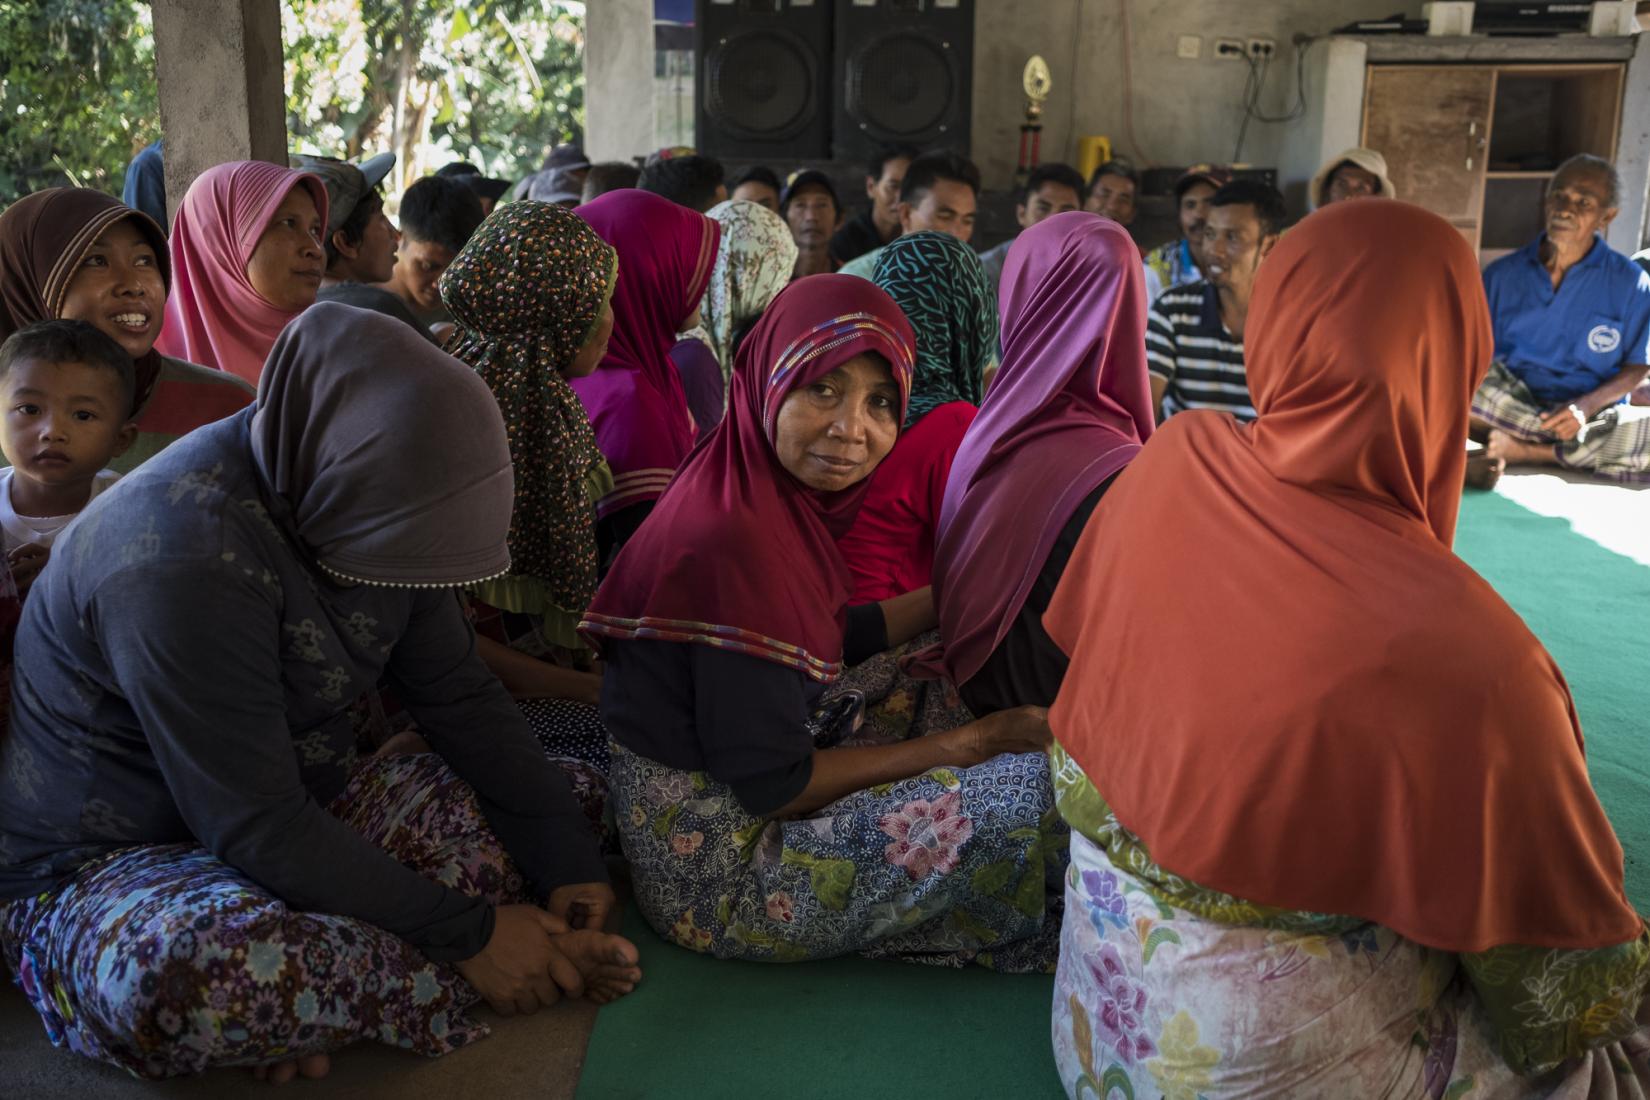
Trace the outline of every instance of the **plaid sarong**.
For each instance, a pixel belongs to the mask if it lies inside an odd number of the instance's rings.
[[[1521,440],[1534,443],[1551,443],[1559,465],[1623,483],[1650,483],[1650,407],[1619,404],[1598,412],[1575,439],[1563,442],[1541,428],[1544,410],[1526,385],[1501,362],[1496,361],[1474,397],[1471,410],[1474,417]]]

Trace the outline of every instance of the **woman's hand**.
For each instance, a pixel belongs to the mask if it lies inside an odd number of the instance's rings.
[[[939,736],[947,738],[957,755],[956,764],[966,767],[976,766],[1004,753],[1046,752],[1052,740],[1045,707],[1025,706],[1000,711]]]
[[[597,930],[604,929],[608,917],[616,907],[616,896],[611,886],[605,881],[564,885],[553,890],[549,896],[547,907],[552,915],[565,921],[570,927]]]
[[[553,946],[551,936],[570,931],[565,920],[535,906],[519,904],[497,907],[493,935],[480,953],[456,964],[458,971],[497,1012],[508,1017],[516,1013],[530,1014],[556,1003],[564,990],[582,989],[583,976],[565,954]]]
[[[897,782],[939,766],[971,767],[1004,753],[1045,752],[1052,740],[1044,707],[1022,707],[1000,712],[950,731],[888,745],[846,746],[814,751],[812,759],[812,771],[806,787],[785,806],[764,814],[770,819],[784,819],[811,812],[845,795],[882,783]]]

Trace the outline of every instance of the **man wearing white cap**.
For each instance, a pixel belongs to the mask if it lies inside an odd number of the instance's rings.
[[[1369,197],[1398,198],[1396,190],[1390,178],[1386,160],[1381,153],[1367,148],[1349,148],[1325,163],[1310,181],[1308,197],[1312,209],[1348,199]]]

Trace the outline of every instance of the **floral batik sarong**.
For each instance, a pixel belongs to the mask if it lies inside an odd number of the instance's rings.
[[[173,844],[124,849],[85,867],[64,883],[33,897],[0,905],[0,953],[38,1013],[53,1043],[150,1079],[200,1072],[210,1067],[260,1064],[333,1050],[365,1038],[435,1057],[484,1037],[488,1029],[465,1015],[478,996],[450,965],[436,964],[397,936],[353,918],[294,910],[197,845]],[[523,900],[523,881],[488,827],[470,790],[432,753],[367,760],[330,808],[340,819],[408,866],[452,888],[500,904]]]
[[[760,820],[744,810],[729,788],[706,775],[668,767],[615,746],[612,782],[614,809],[639,908],[658,933],[684,947],[721,958],[790,962],[854,953],[957,967],[970,962],[1010,972],[1051,970],[1059,932],[1067,830],[1056,814],[1046,755],[1004,755],[972,768],[937,768],[912,778],[849,795],[798,820]],[[888,743],[953,728],[970,717],[948,684],[914,680],[898,671],[896,650],[856,666],[824,696],[813,722],[816,746]]]
[[[1060,1078],[1072,1098],[1378,1097],[1471,1100],[1535,1097],[1641,1098],[1650,1084],[1650,1032],[1644,1030],[1535,1078],[1520,1077],[1501,1057],[1483,1008],[1462,975],[1455,955],[1428,950],[1383,927],[1349,918],[1293,914],[1297,927],[1265,927],[1217,922],[1170,904],[1112,861],[1104,849],[1074,830],[1051,1035]],[[1550,975],[1553,990],[1530,989],[1532,1002],[1557,991],[1563,975]]]

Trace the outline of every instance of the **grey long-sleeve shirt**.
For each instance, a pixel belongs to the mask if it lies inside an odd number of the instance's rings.
[[[558,884],[606,879],[604,861],[564,778],[542,755],[517,707],[477,655],[473,633],[452,590],[339,585],[318,571],[281,520],[281,505],[266,497],[251,459],[248,411],[183,438],[95,501],[62,536],[30,595],[17,637],[12,726],[0,752],[0,900],[43,891],[101,854],[131,845],[195,840],[294,907],[356,917],[397,934],[438,960],[467,959],[491,934],[492,909],[402,865],[327,812],[324,805],[343,787],[354,750],[348,706],[385,676],[439,754],[475,790],[484,815],[541,900]]]

